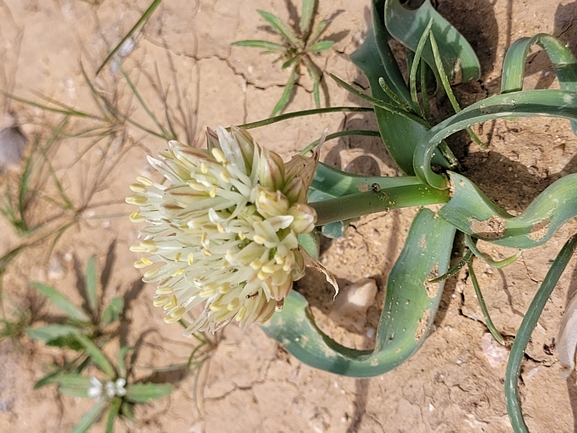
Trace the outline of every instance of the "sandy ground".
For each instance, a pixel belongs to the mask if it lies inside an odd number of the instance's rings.
[[[44,281],[79,302],[76,276],[93,253],[101,270],[110,262],[106,296],[123,295],[128,303],[119,334],[120,344],[142,344],[134,366],[134,377],[171,381],[178,386],[170,397],[136,408],[137,423],[117,422],[117,431],[214,433],[231,432],[489,432],[511,432],[503,395],[504,362],[489,362],[482,345],[487,332],[469,279],[464,272],[448,282],[434,331],[419,352],[395,371],[370,379],[357,380],[317,371],[295,360],[256,326],[244,333],[232,325],[219,335],[218,346],[202,370],[199,397],[195,402],[195,380],[161,368],[185,362],[196,342],[181,336],[178,325],[164,325],[162,312],[151,306],[153,287],[143,286],[128,248],[137,238],[137,228],[127,220],[132,209],[123,203],[129,185],[137,175],[150,175],[145,156],[163,150],[166,142],[131,124],[114,126],[114,140],[90,148],[90,140],[61,140],[49,153],[55,172],[73,203],[86,205],[52,249],[51,237],[32,245],[9,264],[3,282],[6,303],[26,301],[28,281]],[[143,34],[122,64],[153,111],[165,123],[164,96],[180,140],[202,144],[204,128],[239,124],[267,117],[282,92],[288,73],[254,50],[230,46],[233,41],[256,37],[270,39],[255,9],[268,10],[288,20],[287,4],[280,0],[208,1],[165,0],[146,26]],[[130,91],[119,72],[109,66],[94,80],[95,69],[148,6],[148,1],[101,1],[95,6],[81,0],[0,0],[0,89],[39,102],[39,94],[80,110],[99,113],[82,71],[124,112],[148,128],[157,130]],[[453,144],[469,175],[494,201],[516,213],[560,175],[576,171],[577,140],[565,121],[533,119],[485,124],[480,135],[491,146],[486,150],[457,140]],[[481,81],[457,87],[457,96],[466,104],[498,92],[501,61],[508,46],[517,38],[543,32],[558,35],[573,51],[577,50],[576,2],[548,0],[438,0],[438,10],[461,30],[477,51],[484,69]],[[55,365],[64,363],[65,354],[24,338],[0,342],[0,432],[67,432],[94,403],[90,400],[57,395],[55,386],[33,391],[32,385]],[[562,379],[555,351],[550,348],[569,294],[577,291],[577,276],[573,261],[556,289],[534,333],[522,370],[521,393],[529,427],[535,433],[575,431],[577,406],[575,375]],[[355,334],[326,322],[332,333],[350,344],[371,344],[365,333],[376,323],[386,277],[402,247],[414,209],[370,216],[357,221],[344,238],[325,244],[322,260],[344,286],[369,276],[377,279],[379,290],[376,305],[369,310],[367,329]],[[477,263],[477,272],[496,325],[507,336],[514,335],[534,294],[558,250],[577,226],[567,223],[547,245],[528,251],[513,265],[500,272]],[[349,82],[367,83],[347,58],[364,38],[369,18],[369,1],[321,1],[319,17],[334,17],[328,32],[336,37],[335,49],[318,58],[319,65]],[[323,130],[376,126],[372,115],[332,114],[285,122],[253,130],[261,143],[287,157],[319,137]],[[322,157],[327,163],[353,171],[394,175],[398,171],[376,140],[343,139],[326,147]],[[14,102],[0,95],[1,114],[14,113],[28,137],[43,136],[62,121],[62,115]],[[527,89],[555,87],[554,75],[545,55],[536,49],[528,61]],[[2,221],[0,249],[3,253],[43,235],[19,238],[11,226]],[[29,212],[32,221],[65,221],[71,214],[60,215],[44,201]],[[289,109],[294,110],[314,107],[310,83],[304,78]],[[357,105],[361,102],[329,82],[331,105]],[[314,297],[313,310],[319,317],[329,311],[330,292],[322,290]],[[512,251],[485,244],[480,247],[495,257],[506,256]],[[317,280],[310,275],[299,285],[309,292]],[[79,132],[86,120],[74,119],[68,127]],[[11,171],[4,176],[6,184],[16,175]],[[56,313],[45,306],[44,316]]]

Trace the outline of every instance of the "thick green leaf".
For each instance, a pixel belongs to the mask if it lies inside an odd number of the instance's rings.
[[[299,244],[309,255],[315,259],[319,259],[320,249],[320,242],[318,230],[313,230],[312,232],[298,235],[298,240]]]
[[[577,246],[577,235],[573,235],[566,243],[563,247],[552,265],[543,282],[530,305],[524,317],[514,341],[510,354],[506,369],[505,378],[505,393],[508,413],[513,427],[516,433],[528,433],[529,431],[523,417],[518,391],[518,380],[522,361],[524,357],[525,350],[530,340],[532,332],[535,327],[547,301],[566,267],[572,257]]]
[[[427,128],[420,124],[397,114],[392,113],[379,107],[374,107],[377,118],[379,131],[390,154],[397,164],[406,175],[413,175],[412,159],[414,146],[426,132]],[[371,27],[364,42],[351,56],[351,60],[368,78],[371,89],[372,96],[390,104],[394,102],[382,89],[378,81],[380,77],[389,78],[383,67],[383,64],[378,54],[374,31]]]
[[[124,307],[124,299],[121,297],[114,297],[105,309],[102,315],[101,321],[104,327],[116,321],[122,312]]]
[[[94,317],[97,317],[98,311],[98,287],[96,271],[95,262],[96,258],[93,254],[90,258],[87,263],[86,272],[86,280],[85,284],[88,303],[88,305]]]
[[[140,384],[132,384],[126,387],[126,391],[125,399],[134,403],[145,403],[151,399],[159,399],[171,393],[175,388],[169,384],[158,384],[150,383],[144,384],[138,383]]]
[[[408,107],[414,107],[410,94],[388,43],[389,36],[378,13],[378,9],[383,5],[383,1],[375,1],[373,9],[373,23],[364,42],[351,56],[353,63],[367,76],[373,97],[387,104],[399,106],[400,110],[406,111]],[[374,110],[377,118],[379,131],[384,142],[391,156],[406,175],[414,175],[413,162],[413,154],[416,145],[429,129],[426,123],[410,119],[403,115],[375,106]],[[379,83],[379,79],[407,106],[401,106],[385,92]],[[444,167],[449,167],[447,161],[439,155],[435,162]]]
[[[90,357],[92,362],[99,368],[111,379],[117,376],[114,368],[110,362],[106,357],[102,351],[89,339],[85,336],[81,334],[76,334],[75,337],[78,341],[83,346],[87,353]]]
[[[400,0],[386,0],[384,8],[385,26],[390,34],[396,39],[411,50],[416,51],[420,39],[428,24],[432,20],[431,31],[434,35],[442,55],[442,61],[445,72],[450,78],[453,83],[466,82],[480,78],[480,65],[476,55],[467,40],[445,19],[433,8],[429,0],[425,0],[423,4],[416,10],[410,10],[402,6]],[[422,57],[432,69],[436,71],[434,58],[430,43],[426,43],[422,53]]]
[[[398,177],[366,176],[358,175],[342,171],[327,165],[321,162],[317,166],[311,185],[312,191],[318,191],[326,194],[322,196],[318,195],[318,200],[323,199],[339,197],[351,194],[368,191],[374,188],[384,189],[412,185],[417,185],[422,183],[416,177],[412,176]],[[312,199],[309,195],[309,201],[318,201]]]
[[[521,38],[514,42],[507,51],[503,64],[503,72],[501,82],[501,92],[504,93],[522,90],[525,68],[526,59],[531,47],[536,44],[543,48],[547,54],[554,67],[559,83],[561,89],[577,92],[577,61],[567,46],[555,37],[545,34],[538,34],[530,38]],[[572,121],[572,126],[573,130],[577,135],[577,122]]]
[[[38,282],[31,282],[30,285],[48,298],[51,302],[53,304],[68,315],[71,319],[88,322],[90,319],[86,313],[74,304],[66,297],[55,289],[51,287]]]
[[[517,117],[545,116],[565,118],[569,120],[577,120],[577,93],[564,90],[550,90],[533,90],[507,93],[502,95],[493,95],[466,108],[433,127],[421,140],[416,147],[414,157],[414,172],[421,180],[436,188],[443,189],[449,187],[446,177],[435,173],[431,168],[431,160],[438,144],[447,137],[456,132],[476,124],[500,118],[506,119]]]
[[[83,416],[79,424],[75,425],[70,433],[83,433],[87,432],[90,428],[97,420],[103,412],[109,403],[107,400],[102,400],[95,405],[92,409]]]
[[[422,209],[417,215],[409,232],[405,246],[388,279],[385,302],[377,333],[375,350],[371,351],[360,351],[344,347],[325,335],[316,325],[309,311],[307,302],[301,295],[293,291],[285,301],[283,311],[274,315],[268,324],[263,327],[265,333],[283,344],[288,351],[303,362],[314,367],[339,374],[357,377],[366,377],[378,375],[393,369],[407,359],[421,346],[430,330],[440,301],[444,283],[429,283],[430,279],[447,271],[449,265],[455,229],[428,209]]]
[[[69,325],[63,325],[55,324],[53,325],[47,325],[39,328],[27,329],[26,332],[29,336],[37,340],[47,342],[60,337],[65,337],[79,332],[79,329],[73,326]]]
[[[547,242],[556,231],[568,220],[577,216],[577,174],[568,175],[558,180],[546,189],[518,216],[511,216],[485,196],[470,180],[463,176],[455,173],[450,173],[451,182],[454,186],[454,193],[452,199],[440,210],[439,215],[445,219],[461,231],[477,238],[500,245],[516,248],[531,248]]]

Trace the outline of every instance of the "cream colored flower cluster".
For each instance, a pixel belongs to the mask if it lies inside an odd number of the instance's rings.
[[[313,231],[317,214],[306,202],[306,195],[316,163],[311,167],[308,158],[296,157],[285,165],[279,155],[262,147],[244,130],[232,127],[231,133],[220,127],[216,131],[208,130],[208,150],[200,150],[171,140],[168,151],[162,152],[159,159],[149,157],[149,163],[169,180],[168,184],[162,185],[143,177],[137,178],[138,182],[131,185],[132,194],[126,201],[140,208],[131,215],[131,221],[150,223],[141,231],[142,241],[131,247],[132,252],[147,253],[134,264],[138,268],[150,267],[144,275],[144,281],[158,283],[153,305],[164,308],[167,323],[179,321],[187,311],[201,303],[203,310],[186,330],[187,334],[204,330],[215,331],[235,319],[243,329],[253,322],[261,323],[269,319],[276,309],[280,309],[294,282],[304,275],[304,258],[298,244],[297,235]]]

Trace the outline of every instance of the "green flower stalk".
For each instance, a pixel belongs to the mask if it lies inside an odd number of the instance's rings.
[[[160,154],[160,159],[149,157],[149,163],[170,182],[167,186],[140,176],[130,188],[135,194],[126,199],[127,203],[139,206],[139,210],[132,213],[131,220],[136,223],[147,222],[148,226],[141,230],[142,241],[130,248],[134,252],[148,254],[134,263],[137,268],[151,267],[144,274],[143,281],[158,283],[153,305],[165,309],[167,323],[179,322],[184,314],[197,305],[204,305],[202,313],[187,327],[185,334],[206,330],[214,332],[235,319],[244,330],[251,323],[263,323],[281,308],[295,281],[304,275],[306,253],[298,245],[298,235],[312,232],[316,222],[316,212],[306,203],[308,190],[319,158],[297,156],[285,164],[279,155],[262,147],[243,129],[232,128],[230,133],[220,126],[216,131],[208,130],[208,150],[201,150],[172,141],[168,143],[169,148]]]

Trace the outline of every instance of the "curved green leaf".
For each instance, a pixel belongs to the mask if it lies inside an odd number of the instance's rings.
[[[577,62],[571,51],[558,39],[550,35],[544,34],[538,34],[530,38],[521,38],[514,42],[507,51],[503,64],[503,71],[501,85],[501,92],[505,93],[522,90],[525,68],[526,59],[531,47],[536,44],[543,48],[547,54],[554,67],[559,83],[561,89],[577,92]],[[577,122],[572,121],[573,132],[577,133]]]
[[[568,220],[577,216],[577,174],[572,174],[559,179],[542,192],[526,209],[523,213],[517,216],[511,216],[493,202],[468,179],[461,175],[454,173],[449,173],[454,189],[454,194],[451,200],[439,211],[439,215],[463,232],[480,239],[500,245],[516,248],[531,248],[547,242],[556,231]]]
[[[530,340],[532,331],[535,327],[548,299],[571,258],[577,246],[577,235],[573,235],[566,243],[563,247],[552,265],[536,295],[530,305],[519,329],[512,347],[506,369],[505,378],[505,391],[507,410],[513,427],[516,433],[528,433],[528,428],[524,421],[518,393],[518,381],[521,365],[524,355],[525,349]]]
[[[310,188],[313,194],[323,193],[323,195],[309,196],[309,201],[317,201],[322,199],[333,198],[367,191],[377,187],[380,189],[384,189],[403,186],[423,184],[415,176],[395,177],[371,176],[358,175],[346,172],[329,166],[321,162],[317,166]],[[318,199],[313,198],[318,197]]]
[[[528,37],[521,38],[515,41],[507,51],[503,64],[503,71],[501,83],[501,92],[505,93],[522,90],[525,68],[526,59],[531,47],[536,44],[545,50],[555,69],[562,90],[568,90],[577,91],[577,61],[569,49],[559,40],[551,35],[543,34],[538,34],[530,38]]]
[[[392,105],[396,102],[388,96],[379,84],[379,78],[384,78],[387,85],[394,90],[395,94],[402,97],[407,104],[411,104],[410,95],[403,80],[402,85],[395,75],[399,68],[385,40],[381,48],[387,56],[385,63],[379,54],[377,41],[375,35],[375,29],[371,27],[364,42],[351,56],[352,62],[367,76],[371,89],[372,96]],[[427,128],[421,124],[400,115],[375,106],[374,110],[377,118],[379,131],[392,157],[403,172],[408,175],[414,175],[412,161],[414,145],[426,134]],[[380,25],[380,21],[375,17],[373,26]]]
[[[388,279],[385,303],[377,332],[375,349],[371,351],[360,351],[344,347],[331,339],[318,328],[309,312],[306,300],[294,290],[286,300],[283,311],[274,315],[268,324],[262,327],[266,334],[282,343],[288,351],[303,362],[317,368],[339,374],[356,377],[368,377],[378,375],[393,369],[411,356],[423,343],[433,323],[444,285],[444,281],[434,284],[429,283],[430,278],[443,273],[448,269],[455,229],[428,209],[422,209],[413,221],[405,246]]]
[[[416,10],[410,10],[402,6],[399,0],[386,0],[384,8],[385,26],[391,35],[412,51],[416,51],[420,39],[430,21],[432,21],[431,31],[434,35],[439,47],[440,52],[443,53],[442,60],[444,70],[453,83],[465,82],[480,79],[480,65],[476,55],[467,40],[445,19],[433,8],[429,0],[425,0],[423,4]],[[435,62],[430,43],[426,43],[421,56],[435,72]]]
[[[370,85],[372,96],[386,105],[397,106],[401,112],[397,113],[375,106],[374,110],[377,118],[379,132],[391,156],[406,175],[414,175],[413,160],[414,148],[421,138],[425,135],[429,128],[426,122],[412,120],[403,113],[409,110],[416,112],[410,93],[399,69],[388,43],[390,35],[386,30],[379,14],[383,9],[384,2],[380,0],[373,0],[373,22],[363,43],[350,57],[353,63],[366,75]],[[434,162],[448,169],[450,164],[439,154]],[[393,99],[383,88],[383,87],[396,95]]]
[[[446,177],[435,173],[431,168],[431,161],[435,153],[435,149],[441,141],[452,134],[475,124],[500,118],[543,116],[548,117],[559,117],[577,121],[577,93],[572,91],[548,90],[534,90],[515,92],[499,95],[495,95],[473,104],[433,127],[421,140],[416,147],[414,157],[414,172],[422,181],[436,188],[445,189],[449,187]]]

